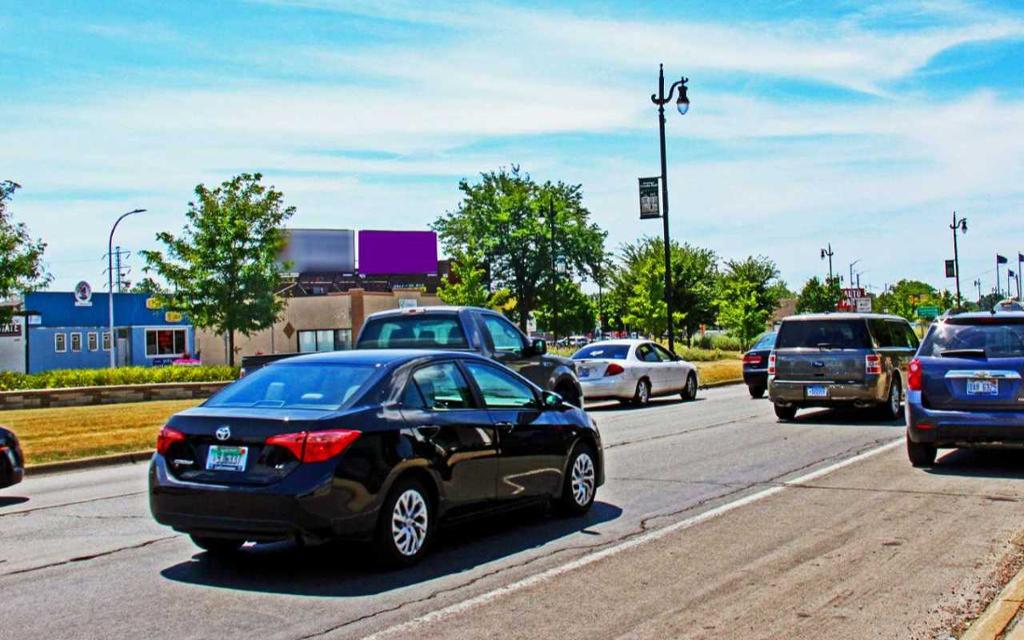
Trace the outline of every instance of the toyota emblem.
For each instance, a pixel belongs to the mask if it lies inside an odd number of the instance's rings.
[[[216,430],[215,434],[216,438],[220,441],[224,441],[228,440],[231,436],[231,429],[227,426],[222,426]]]

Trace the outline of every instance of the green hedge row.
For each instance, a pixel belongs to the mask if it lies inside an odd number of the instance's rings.
[[[239,369],[226,366],[172,366],[154,367],[123,367],[112,369],[76,369],[54,370],[36,374],[27,374],[5,371],[0,371],[0,391],[35,389],[122,385],[160,383],[228,381],[238,379]]]

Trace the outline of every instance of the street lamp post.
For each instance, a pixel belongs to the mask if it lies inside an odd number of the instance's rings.
[[[955,210],[953,213],[953,221],[950,227],[953,235],[954,255],[954,262],[955,280],[957,300],[957,308],[961,308],[961,295],[959,273],[958,248],[957,236],[959,232],[966,234],[967,230],[967,222],[965,218],[958,219]]]
[[[834,255],[834,253],[831,248],[831,244],[829,242],[826,250],[825,248],[821,249],[821,259],[824,260],[827,256],[829,264],[829,286],[834,279],[832,259]]]
[[[686,114],[690,105],[687,93],[687,85],[688,80],[685,76],[671,85],[666,96],[663,65],[659,64],[659,81],[658,94],[652,94],[651,101],[658,106],[659,122],[661,175],[662,210],[664,243],[665,281],[665,297],[667,318],[668,342],[669,351],[674,354],[674,332],[671,275],[670,239],[669,230],[669,203],[668,198],[666,150],[664,105],[671,101],[673,93],[678,89],[676,104],[678,112],[682,115]]]
[[[121,215],[115,222],[111,229],[108,241],[108,313],[109,325],[110,345],[109,368],[116,368],[116,342],[114,330],[114,316],[113,261],[113,239],[114,233],[119,223],[125,218],[134,214],[145,212],[145,209],[135,209]]]
[[[555,233],[556,225],[553,195],[549,195],[548,208],[548,220],[550,236],[549,241],[551,287],[552,291],[551,296],[551,331],[554,346],[557,346],[557,319],[558,315],[557,280],[556,258],[555,251]]]

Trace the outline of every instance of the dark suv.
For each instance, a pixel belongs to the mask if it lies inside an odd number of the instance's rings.
[[[918,340],[909,323],[901,317],[880,314],[827,313],[794,316],[785,318],[779,330],[774,350],[769,357],[769,396],[774,405],[776,415],[783,420],[792,420],[800,408],[843,406],[861,408],[878,408],[887,419],[899,418],[908,366],[918,347]]]
[[[516,371],[543,389],[556,392],[568,403],[581,407],[583,399],[582,390],[572,360],[547,353],[546,343],[542,340],[530,340],[513,324],[498,312],[474,307],[416,307],[378,312],[367,317],[355,345],[355,349],[432,349],[473,351],[490,358]]]

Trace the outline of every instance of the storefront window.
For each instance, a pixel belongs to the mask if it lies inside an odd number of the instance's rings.
[[[146,329],[146,356],[179,356],[187,352],[186,339],[186,331],[183,329]]]
[[[98,334],[95,332],[90,332],[88,335],[88,341],[87,343],[89,351],[94,351],[98,350]]]
[[[80,352],[82,348],[82,334],[76,332],[71,334],[71,352]]]
[[[55,352],[62,353],[67,351],[66,335],[62,333],[54,334],[54,348]]]
[[[110,351],[111,347],[111,336],[109,332],[102,332],[102,347],[104,351]]]
[[[351,348],[351,329],[329,329],[327,330],[304,330],[298,332],[298,345],[300,353],[326,352],[341,350],[347,350]]]

